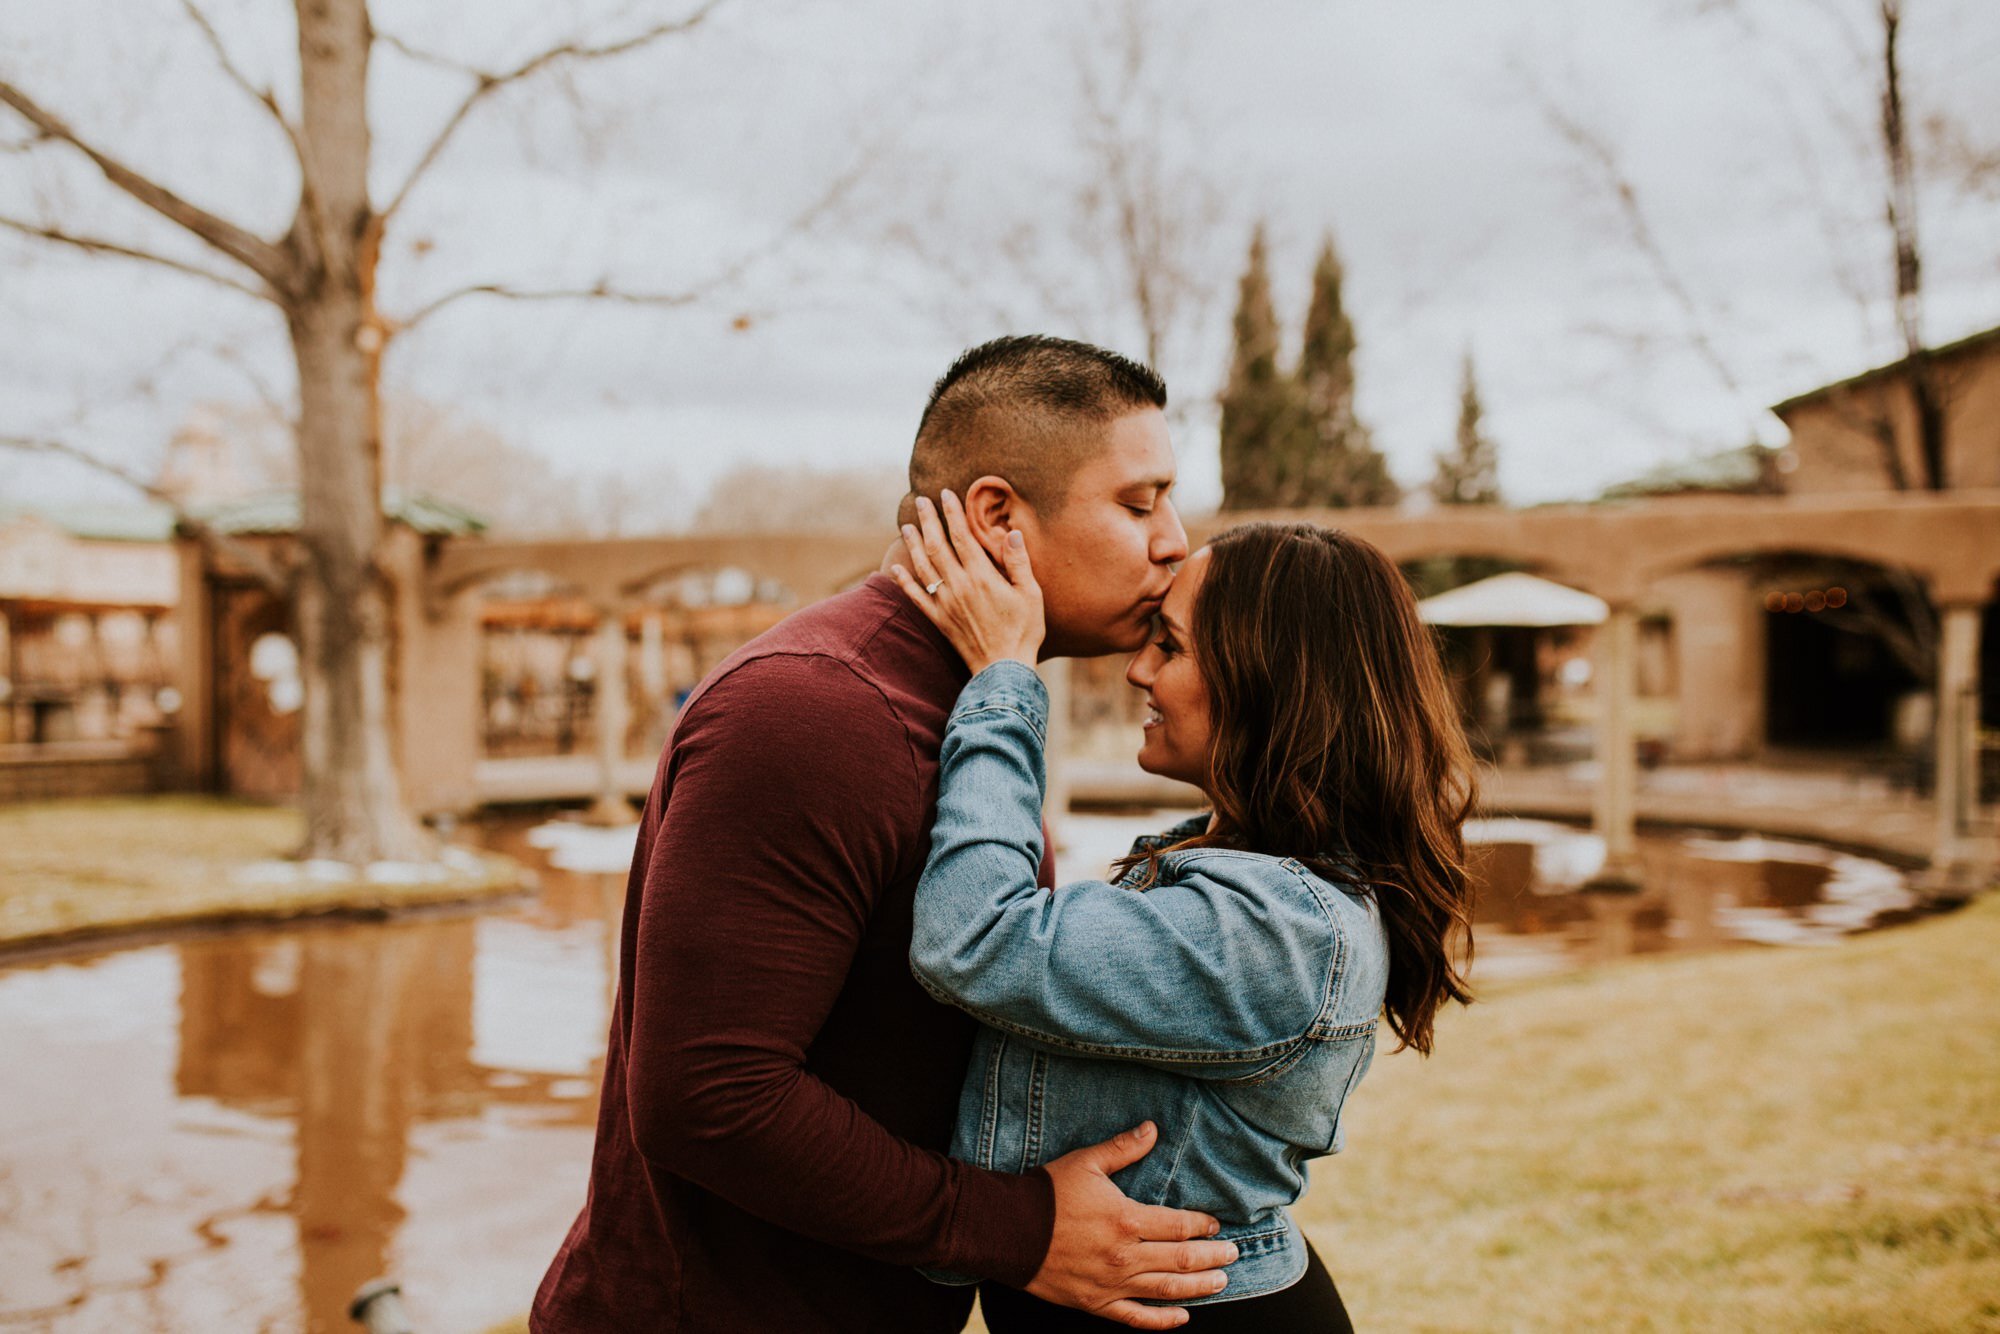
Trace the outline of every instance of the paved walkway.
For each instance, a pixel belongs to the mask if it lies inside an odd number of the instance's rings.
[[[1637,811],[1641,822],[1752,831],[1881,853],[1913,865],[1928,864],[1934,840],[1935,814],[1929,802],[1874,776],[1832,771],[1718,765],[1666,767],[1640,772]],[[1482,806],[1490,813],[1588,820],[1598,771],[1592,762],[1530,769],[1482,770]],[[1072,764],[1070,779],[1076,800],[1091,805],[1190,805],[1198,800],[1191,788],[1143,773],[1128,762],[1079,761]],[[1986,814],[1989,854],[2000,854],[2000,822],[1990,807]]]
[[[1673,766],[1640,772],[1637,808],[1641,823],[1688,824],[1748,830],[1882,852],[1918,864],[1928,863],[1935,840],[1936,816],[1930,802],[1907,791],[1894,791],[1884,780],[1832,772],[1779,770],[1745,766]],[[1486,807],[1511,814],[1589,818],[1598,768],[1593,762],[1558,767],[1484,772]]]

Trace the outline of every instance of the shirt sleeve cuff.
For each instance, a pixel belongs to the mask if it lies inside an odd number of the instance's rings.
[[[1048,697],[1046,688],[1035,671],[1023,663],[1010,659],[993,663],[971,678],[963,689],[952,712],[953,721],[971,713],[993,709],[1006,709],[1020,714],[1028,720],[1039,738],[1047,733]]]
[[[1042,1266],[1052,1241],[1055,1216],[1053,1181],[1045,1169],[1038,1168],[1022,1175],[999,1173],[968,1167],[959,1193],[957,1220],[963,1241],[949,1268],[1025,1289]]]

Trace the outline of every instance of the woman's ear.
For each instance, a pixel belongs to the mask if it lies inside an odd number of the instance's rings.
[[[970,484],[961,498],[968,525],[974,537],[996,565],[1004,566],[1007,533],[1018,523],[1025,504],[1006,481],[996,476],[986,475]]]

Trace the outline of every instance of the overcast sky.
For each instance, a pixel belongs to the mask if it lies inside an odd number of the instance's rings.
[[[1783,437],[1764,405],[1894,356],[1879,166],[1871,157],[1870,2],[1630,0],[1188,3],[1146,3],[1159,149],[1188,196],[1220,198],[1220,218],[1188,247],[1218,295],[1163,360],[1185,414],[1177,443],[1193,508],[1219,498],[1212,404],[1227,351],[1227,320],[1252,221],[1268,220],[1280,311],[1295,339],[1315,248],[1330,230],[1346,263],[1359,351],[1359,408],[1402,481],[1420,485],[1452,429],[1461,355],[1473,353],[1509,497],[1527,502],[1576,495],[1698,450]],[[393,317],[467,281],[682,289],[753,256],[745,275],[695,307],[670,311],[466,300],[392,347],[390,388],[450,405],[578,472],[624,471],[674,497],[660,512],[681,513],[731,463],[896,464],[903,458],[929,383],[968,341],[1032,327],[1137,346],[1104,258],[1060,243],[1089,175],[1078,143],[1077,51],[1100,50],[1110,6],[1050,0],[979,6],[900,0],[732,0],[700,31],[625,59],[526,85],[481,110],[397,220],[385,254],[381,304]],[[0,434],[53,433],[143,467],[197,404],[289,392],[288,355],[274,310],[130,263],[77,257],[0,234]],[[196,199],[270,235],[283,229],[296,188],[281,138],[218,70],[175,0],[0,0],[0,71],[108,148]],[[471,63],[497,68],[563,36],[618,37],[678,8],[649,0],[378,0],[377,28]],[[1987,154],[2000,147],[2000,7],[1987,0],[1909,0],[1904,64],[1916,119],[1944,117]],[[2000,324],[2000,187],[1962,184],[1935,152],[1922,208],[1933,342]],[[200,254],[55,147],[0,154],[0,213],[97,231],[192,258]],[[382,50],[372,75],[378,197],[386,198],[464,87],[454,76]],[[288,6],[278,0],[202,0],[253,78],[295,84]],[[1638,247],[1601,170],[1550,126],[1550,102],[1590,127],[1634,188],[1656,252]],[[0,493],[24,500],[107,493],[66,466],[0,454]],[[1028,276],[995,247],[1024,234],[1053,238]],[[835,181],[859,172],[842,205],[793,230]],[[1060,323],[1035,286],[1070,294],[1084,313]],[[925,255],[881,240],[901,228],[923,237]]]

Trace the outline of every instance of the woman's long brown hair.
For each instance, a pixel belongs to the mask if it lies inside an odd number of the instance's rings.
[[[1385,1016],[1402,1045],[1430,1053],[1436,1012],[1447,999],[1468,1003],[1472,994],[1454,954],[1461,945],[1470,962],[1472,896],[1461,827],[1475,801],[1472,759],[1435,644],[1402,574],[1377,548],[1351,535],[1305,523],[1256,522],[1229,529],[1207,545],[1211,556],[1192,611],[1191,649],[1210,696],[1212,831],[1176,847],[1219,845],[1295,858],[1328,880],[1363,885],[1378,902],[1390,949]]]

